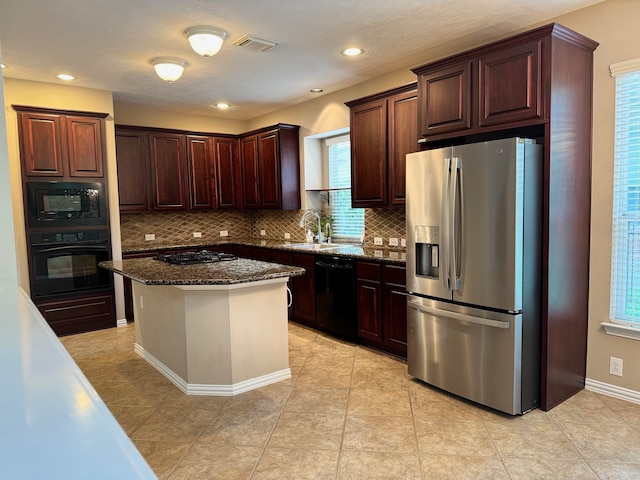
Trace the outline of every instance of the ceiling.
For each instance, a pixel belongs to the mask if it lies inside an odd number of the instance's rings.
[[[5,77],[51,83],[63,83],[54,76],[63,72],[75,75],[74,86],[113,91],[114,103],[161,108],[165,110],[246,120],[335,91],[408,66],[417,66],[437,58],[500,38],[550,18],[597,3],[601,0],[135,0],[0,0],[0,44]],[[217,56],[206,59],[193,52],[182,32],[192,25],[213,25],[225,30],[230,34]],[[149,61],[156,56],[178,56],[189,63],[181,79],[169,85],[157,77]],[[280,43],[266,53],[257,53],[231,44],[246,33]],[[364,49],[364,54],[356,58],[344,57],[340,51],[354,44]],[[212,107],[219,101],[226,101],[232,107],[224,112]],[[325,93],[313,94],[308,91],[316,87],[323,88]]]

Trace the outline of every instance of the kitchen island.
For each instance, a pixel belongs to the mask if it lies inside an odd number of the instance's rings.
[[[231,396],[292,377],[288,362],[287,281],[289,277],[304,274],[301,268],[240,258],[212,263],[189,265],[174,265],[151,258],[139,258],[99,263],[101,267],[133,280],[136,341],[134,350],[186,394]]]

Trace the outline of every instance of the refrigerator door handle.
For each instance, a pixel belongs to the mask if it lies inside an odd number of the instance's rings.
[[[409,307],[419,311],[425,313],[440,317],[444,317],[456,320],[464,321],[475,324],[492,327],[506,329],[510,328],[510,323],[507,321],[494,320],[481,318],[434,308],[409,300],[407,303]]]
[[[460,276],[461,261],[459,257],[461,250],[460,240],[462,237],[462,227],[463,223],[462,208],[463,203],[462,200],[462,176],[461,159],[454,156],[451,160],[451,178],[449,212],[450,232],[449,249],[451,258],[450,281],[450,288],[455,291],[460,289]],[[459,219],[457,213],[460,212]],[[458,233],[458,226],[460,230]]]
[[[440,254],[441,276],[444,287],[449,290],[451,289],[450,262],[450,206],[449,208],[450,200],[451,162],[451,158],[445,158],[443,169],[443,183],[441,207],[441,226],[440,230],[441,234],[439,254]]]

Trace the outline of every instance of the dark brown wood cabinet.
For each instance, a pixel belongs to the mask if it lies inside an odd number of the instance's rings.
[[[213,172],[214,168],[213,159],[213,137],[188,135],[186,136],[187,154],[187,164],[189,199],[189,210],[210,209],[215,207],[215,197],[214,193],[215,185]]]
[[[18,113],[21,155],[23,170],[23,178],[34,177],[55,177],[56,181],[65,178],[100,178],[104,177],[103,166],[103,136],[105,114],[85,112],[72,112],[41,109],[31,107],[13,106]]]
[[[406,269],[404,265],[399,265],[367,261],[358,261],[356,265],[356,288],[358,319],[358,334],[363,343],[372,347],[406,358],[407,352],[406,301]]]
[[[114,293],[102,293],[93,295],[83,295],[60,298],[36,299],[34,302],[55,333],[60,336],[108,328],[115,327],[114,312]]]
[[[458,143],[468,143],[509,136],[533,137],[544,146],[542,223],[541,374],[541,408],[547,411],[582,389],[585,385],[590,247],[591,127],[593,87],[593,53],[598,43],[557,24],[552,24],[412,69],[418,76],[418,92],[420,131],[426,149]]]
[[[278,209],[291,210],[300,209],[301,203],[300,193],[299,136],[299,126],[279,124],[242,135],[240,139],[240,158],[243,207],[249,209]]]
[[[350,126],[352,173],[352,206],[357,207],[379,207],[405,204],[405,155],[419,150],[417,122],[417,92],[415,83],[345,103],[350,109]]]
[[[305,273],[301,276],[296,276],[291,279],[293,288],[292,290],[293,298],[293,319],[297,322],[304,324],[311,327],[317,327],[315,312],[315,257],[311,254],[293,253],[291,261],[293,266],[305,268]]]
[[[382,344],[383,340],[382,313],[382,289],[381,266],[378,262],[371,262],[359,261],[356,265],[356,290],[357,306],[358,328],[358,336],[363,339],[378,344]]]
[[[150,189],[149,144],[148,133],[137,130],[116,129],[115,138],[118,179],[119,204],[121,212],[147,212],[151,210]]]
[[[149,137],[150,141],[150,151],[152,206],[153,210],[187,210],[189,202],[186,177],[187,173],[186,146],[185,135],[169,133],[151,133]]]
[[[242,187],[240,184],[240,167],[238,155],[238,138],[217,137],[213,137],[213,156],[214,166],[215,188],[218,209],[238,209],[242,203],[241,193]]]
[[[272,250],[270,260],[274,263],[285,265],[293,265],[292,259],[292,255],[289,251],[276,250]],[[287,287],[289,291],[288,304],[288,318],[293,320],[293,315],[294,311],[293,306],[293,279],[294,278],[290,277],[287,283]]]

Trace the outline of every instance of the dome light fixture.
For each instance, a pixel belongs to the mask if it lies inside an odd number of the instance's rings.
[[[154,57],[150,62],[153,66],[158,76],[162,79],[170,83],[179,79],[182,75],[184,70],[188,65],[187,61],[174,57]]]
[[[69,74],[68,74],[60,73],[62,74],[57,74],[56,77],[61,80],[68,81],[74,80],[75,78],[75,77]]]
[[[351,48],[347,48],[342,51],[342,54],[346,56],[357,56],[362,54],[363,50],[357,47],[349,47]]]
[[[183,33],[187,37],[192,48],[195,52],[204,57],[209,57],[218,53],[224,41],[229,36],[227,32],[217,27],[200,25],[187,28]]]
[[[220,102],[216,104],[216,106],[217,108],[223,110],[230,108],[230,106],[228,103],[222,102]]]

